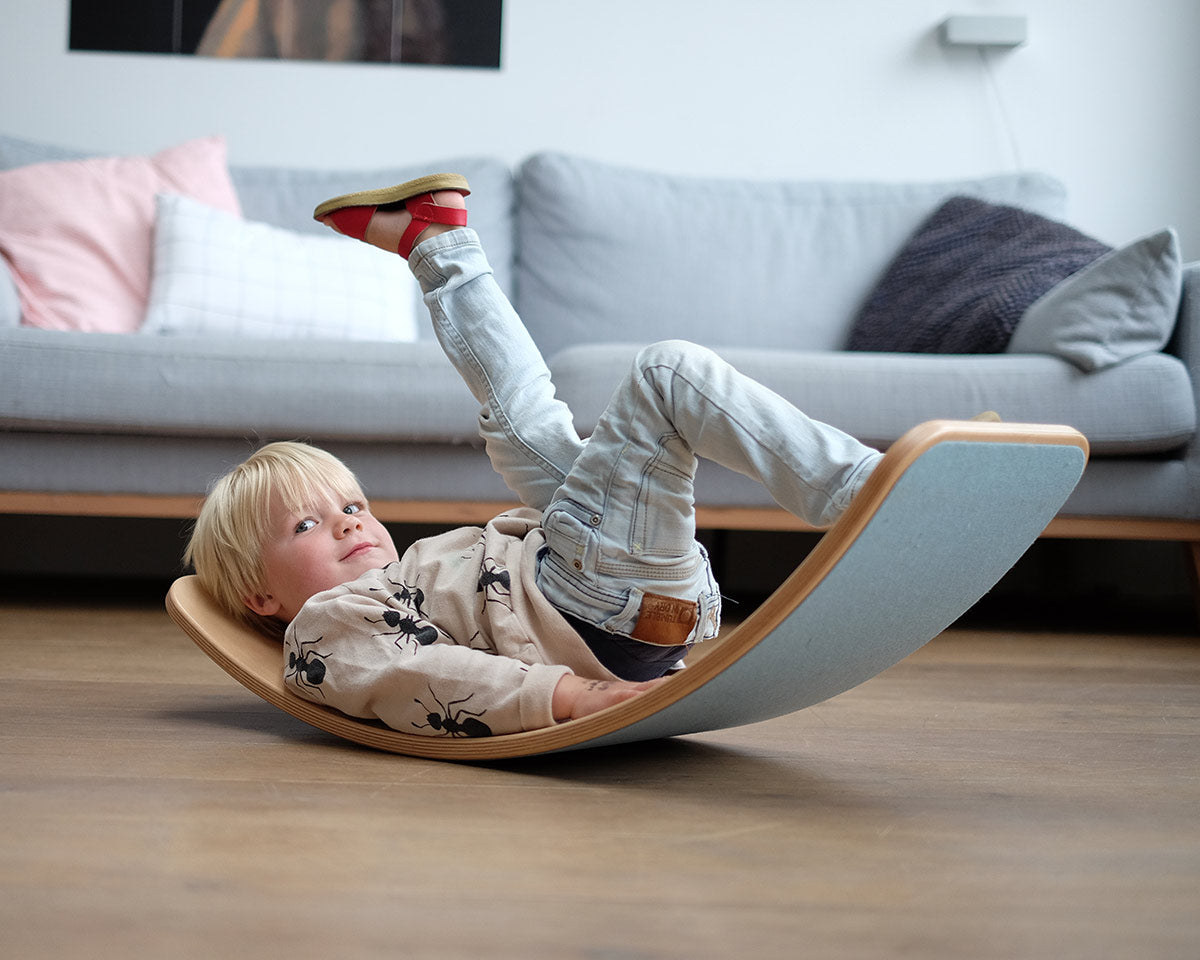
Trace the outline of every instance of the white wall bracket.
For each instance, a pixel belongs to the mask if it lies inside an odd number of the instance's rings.
[[[1024,44],[1027,39],[1027,17],[1022,15],[1012,16],[990,16],[956,15],[947,18],[941,25],[941,41],[946,46],[977,46],[1013,48]]]

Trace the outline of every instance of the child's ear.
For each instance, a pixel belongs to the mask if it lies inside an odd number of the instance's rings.
[[[242,597],[243,603],[250,609],[261,616],[272,617],[276,615],[280,609],[281,603],[269,594],[255,594],[251,596]]]

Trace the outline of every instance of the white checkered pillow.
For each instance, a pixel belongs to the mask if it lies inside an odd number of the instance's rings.
[[[142,332],[161,335],[392,341],[417,340],[416,312],[419,290],[403,258],[340,236],[308,236],[262,223],[250,222],[182,196],[161,194],[157,198],[153,269],[150,296]]]

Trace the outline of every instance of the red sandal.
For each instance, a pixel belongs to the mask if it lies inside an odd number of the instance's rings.
[[[316,220],[329,219],[342,234],[364,241],[367,228],[377,208],[385,205],[403,203],[413,219],[400,238],[397,253],[407,259],[417,238],[429,225],[436,223],[454,226],[466,226],[468,212],[464,209],[439,205],[434,202],[432,193],[444,190],[454,190],[466,196],[470,193],[468,181],[459,174],[433,174],[390,187],[347,194],[326,201],[317,206],[313,215]]]

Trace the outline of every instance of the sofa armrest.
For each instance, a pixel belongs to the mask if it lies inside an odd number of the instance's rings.
[[[1186,366],[1191,378],[1196,401],[1198,416],[1200,416],[1200,261],[1184,265],[1182,281],[1182,297],[1175,330],[1166,351],[1180,358]],[[1184,453],[1193,503],[1200,504],[1200,430],[1186,446]]]
[[[1182,276],[1182,295],[1176,325],[1165,351],[1180,358],[1188,368],[1197,391],[1200,391],[1200,261],[1184,264]]]
[[[0,256],[0,329],[16,328],[20,325],[21,309],[18,293],[7,262]]]
[[[1200,261],[1184,264],[1182,275],[1182,297],[1177,322],[1168,351],[1180,357],[1195,374],[1200,368],[1200,307]]]

